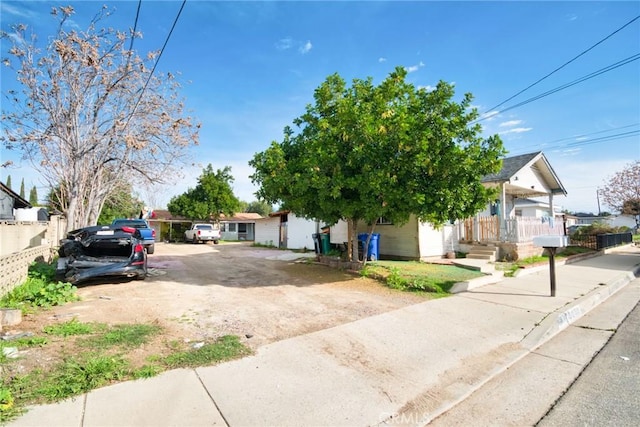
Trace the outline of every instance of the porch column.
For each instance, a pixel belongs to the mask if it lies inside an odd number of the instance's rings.
[[[499,227],[499,237],[498,235],[500,241],[507,241],[506,218],[507,213],[506,204],[506,193],[505,184],[501,182],[500,189],[500,198]]]
[[[555,207],[553,203],[554,198],[553,197],[553,193],[549,193],[549,207],[550,213],[549,215],[551,220],[550,225],[551,229],[555,227]]]

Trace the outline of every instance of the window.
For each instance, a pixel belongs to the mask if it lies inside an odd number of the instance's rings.
[[[515,216],[517,216],[521,217],[522,215],[522,210],[520,209],[516,209],[515,212]]]
[[[376,222],[377,225],[393,225],[393,223],[390,219],[383,217],[379,217]]]
[[[241,233],[246,233],[247,231],[247,224],[245,223],[239,223],[238,226],[238,232]]]
[[[228,226],[228,231],[231,232],[236,232],[236,224],[234,223],[229,223],[227,224]]]

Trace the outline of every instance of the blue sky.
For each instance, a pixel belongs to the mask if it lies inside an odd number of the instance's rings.
[[[217,169],[231,165],[236,196],[248,202],[256,198],[248,176],[253,172],[246,162],[274,140],[281,140],[283,128],[304,112],[305,105],[313,101],[313,91],[331,74],[338,72],[345,80],[371,77],[378,83],[398,65],[409,69],[408,81],[425,88],[443,80],[455,83],[457,96],[470,91],[475,97],[474,104],[482,114],[546,75],[640,15],[640,2],[534,2],[370,2],[225,2],[188,0],[155,72],[180,72],[187,105],[202,123],[200,145],[192,150],[195,166],[184,169],[184,177],[176,179],[175,185],[140,190],[140,196],[156,208],[196,184],[196,179],[209,162]],[[570,210],[598,212],[596,191],[613,174],[640,157],[640,61],[636,61],[512,110],[494,114],[482,121],[486,135],[500,133],[510,156],[543,150],[569,194],[555,202]],[[116,10],[106,23],[121,30],[133,27],[138,1],[73,2],[1,1],[0,22],[3,31],[18,22],[29,24],[42,41],[54,30],[54,21],[49,15],[52,6],[71,4],[77,12],[72,18],[82,29],[103,4]],[[527,91],[497,109],[504,109],[640,53],[640,18],[605,41]],[[137,29],[144,34],[133,46],[141,54],[161,48],[180,9],[181,1],[142,1]],[[46,192],[36,172],[11,152],[1,148],[0,163],[13,159],[16,166],[0,170],[0,180],[11,174],[14,190],[24,177],[27,190],[36,184],[41,196]],[[14,74],[2,67],[0,78],[2,92],[13,85]],[[3,57],[8,45],[2,44]]]

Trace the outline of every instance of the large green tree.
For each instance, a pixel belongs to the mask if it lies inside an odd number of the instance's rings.
[[[106,25],[106,20],[113,11],[105,5],[88,24],[71,18],[75,12],[71,6],[52,8],[52,15],[59,23],[56,33],[37,38],[26,25],[18,24],[1,33],[4,43],[3,64],[15,72],[20,90],[5,89],[2,105],[2,142],[7,149],[20,150],[39,172],[51,189],[61,192],[54,197],[67,217],[67,230],[96,224],[104,204],[122,180],[135,183],[163,183],[180,170],[190,145],[198,142],[198,125],[186,113],[180,94],[180,84],[171,72],[153,72],[159,58],[159,51],[138,54],[131,46],[143,35],[133,29],[117,30]]]
[[[303,216],[333,224],[342,218],[348,222],[353,259],[357,259],[356,226],[358,221],[375,224],[376,219],[383,216],[398,224],[406,223],[412,214],[420,220],[440,225],[451,219],[468,217],[483,209],[493,193],[481,184],[481,176],[500,171],[504,149],[498,136],[482,138],[477,109],[471,108],[472,94],[465,94],[460,102],[455,102],[453,85],[440,81],[434,91],[418,88],[406,81],[407,71],[399,66],[377,86],[370,79],[355,79],[350,87],[338,74],[331,75],[314,91],[315,104],[307,106],[305,113],[293,121],[297,132],[287,125],[282,142],[274,141],[267,150],[256,154],[249,163],[255,170],[251,180],[260,186],[257,195],[270,204],[282,203],[282,207]]]
[[[617,172],[607,180],[601,192],[605,204],[613,209],[617,212],[630,215],[640,215],[640,159],[629,164],[622,170]]]
[[[177,215],[196,220],[218,220],[221,214],[230,217],[240,210],[241,205],[234,193],[231,185],[234,180],[231,174],[231,168],[227,166],[214,172],[212,165],[210,163],[203,171],[198,180],[198,184],[193,188],[189,188],[186,192],[171,199],[167,205],[168,209],[173,215]]]
[[[249,213],[256,213],[264,217],[268,216],[269,214],[273,212],[273,207],[269,203],[262,201],[254,201],[247,203],[243,210],[243,211]]]

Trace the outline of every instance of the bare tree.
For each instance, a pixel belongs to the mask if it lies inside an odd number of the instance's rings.
[[[636,160],[628,165],[623,170],[616,173],[606,182],[602,192],[604,203],[618,212],[625,214],[640,215],[638,208],[640,205],[640,160]]]
[[[4,130],[2,141],[8,149],[20,149],[39,171],[50,187],[60,193],[55,195],[67,217],[69,230],[96,223],[105,201],[121,182],[163,183],[174,177],[191,144],[197,144],[199,126],[188,116],[178,93],[180,86],[172,73],[153,74],[153,64],[160,52],[149,52],[143,59],[132,50],[133,40],[142,36],[131,29],[125,32],[99,25],[111,14],[106,5],[92,20],[85,31],[67,30],[66,20],[75,12],[71,6],[52,9],[52,15],[60,22],[57,32],[42,51],[37,47],[35,35],[27,36],[25,25],[14,25],[12,33],[3,33],[2,37],[11,41],[10,58],[3,59],[3,63],[16,71],[22,90],[5,93],[12,109],[1,112]]]

